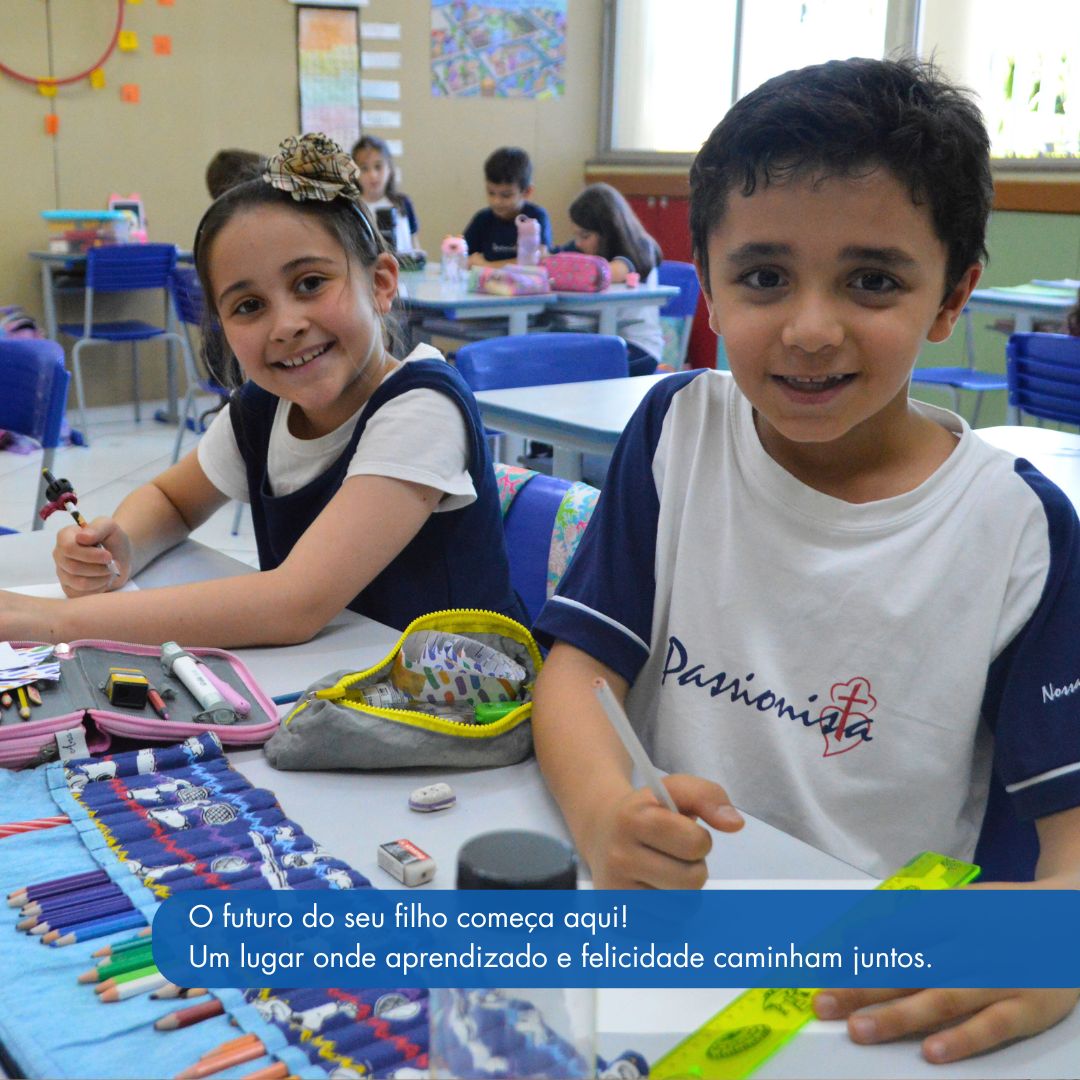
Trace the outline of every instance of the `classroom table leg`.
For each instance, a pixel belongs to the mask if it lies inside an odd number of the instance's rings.
[[[582,479],[583,456],[581,452],[556,445],[553,452],[553,476],[574,481]]]
[[[528,331],[528,313],[524,310],[515,309],[510,311],[508,329],[509,335],[525,335]]]
[[[55,298],[53,283],[52,266],[47,262],[42,262],[41,269],[43,304],[46,336],[54,341],[58,340],[57,320]]]
[[[618,322],[619,305],[605,305],[599,308],[597,333],[604,335],[615,335]]]

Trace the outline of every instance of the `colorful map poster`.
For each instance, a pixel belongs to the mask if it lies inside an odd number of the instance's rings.
[[[474,96],[540,98],[561,96],[564,92],[566,0],[484,0],[475,4],[459,0],[431,0],[431,96],[466,97]]]
[[[357,10],[339,10],[316,7],[299,7],[298,12],[298,55],[300,102],[300,124],[302,132],[323,132],[348,151],[360,136],[359,46],[359,21]]]

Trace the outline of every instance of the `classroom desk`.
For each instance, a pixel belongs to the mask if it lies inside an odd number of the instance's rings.
[[[88,259],[85,253],[75,254],[44,251],[31,251],[29,257],[40,264],[45,332],[50,340],[58,341],[58,320],[56,306],[57,280],[60,275],[82,269]],[[163,413],[159,413],[156,418],[173,424],[179,421],[175,353],[172,341],[166,343],[166,372],[168,409]],[[177,258],[179,262],[192,262],[193,252],[177,248]],[[166,300],[166,324],[172,324],[172,304]]]
[[[376,843],[408,835],[435,857],[440,867],[435,886],[450,887],[456,849],[465,838],[487,828],[525,827],[565,836],[564,827],[532,760],[508,768],[456,772],[449,778],[458,793],[459,805],[449,812],[421,817],[406,809],[407,792],[435,775],[446,779],[446,770],[411,770],[357,773],[284,773],[271,770],[259,750],[230,751],[230,760],[255,784],[271,787],[304,829],[383,888],[401,887],[377,867],[373,856]],[[993,1054],[942,1069],[922,1062],[916,1040],[864,1048],[849,1042],[842,1022],[815,1022],[756,1072],[760,1080],[829,1076],[839,1078],[1042,1078],[1075,1076],[1080,1044],[1080,1011],[1049,1031]],[[733,997],[733,990],[600,990],[598,997],[599,1051],[610,1057],[631,1046],[654,1060]],[[390,629],[346,611],[313,641],[293,648],[237,650],[268,694],[284,693],[336,668],[367,666],[385,653],[398,636]],[[764,880],[867,883],[866,875],[762,823],[748,818],[746,829],[732,836],[718,836],[709,861],[710,875],[731,882]],[[150,565],[138,578],[143,589],[252,571],[249,567],[190,540]],[[51,580],[51,538],[41,532],[9,536],[0,540],[0,585],[27,584]]]
[[[968,305],[972,310],[1011,317],[1014,321],[1014,332],[1031,332],[1035,318],[1061,320],[1077,301],[1077,287],[1071,284],[1040,281],[1013,286],[976,288],[969,298]]]
[[[549,304],[551,298],[549,294],[513,296],[499,296],[468,291],[464,285],[452,285],[440,279],[438,266],[430,265],[423,270],[400,274],[397,307],[408,314],[438,314],[454,319],[505,318],[509,336],[528,333],[528,317],[540,314]]]
[[[621,283],[612,285],[598,293],[556,292],[549,306],[550,311],[596,316],[598,320],[597,333],[612,335],[617,334],[617,325],[620,317],[625,315],[626,311],[635,307],[662,307],[680,292],[676,286],[641,284],[632,288]]]
[[[476,392],[476,397],[485,426],[554,445],[553,475],[567,479],[581,479],[582,455],[586,453],[610,455],[632,414],[650,388],[669,375],[661,374],[621,379],[600,380]]]

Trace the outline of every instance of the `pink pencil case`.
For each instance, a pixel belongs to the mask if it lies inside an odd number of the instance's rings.
[[[236,724],[196,723],[194,719],[203,709],[178,678],[166,672],[160,662],[160,648],[105,640],[83,640],[56,647],[55,654],[60,664],[60,681],[40,683],[41,706],[31,706],[29,720],[20,719],[17,708],[5,708],[0,719],[0,767],[18,768],[40,764],[57,757],[56,734],[81,725],[85,732],[88,750],[95,754],[108,749],[113,735],[149,742],[175,742],[206,732],[214,732],[223,744],[233,746],[256,745],[265,742],[279,726],[276,706],[258,685],[249,670],[234,654],[215,648],[185,648],[188,653],[197,658],[224,684],[250,707],[246,715],[238,715]],[[111,667],[142,670],[151,685],[164,697],[169,719],[159,717],[148,702],[143,709],[112,705],[104,690]],[[16,648],[40,644],[32,642],[11,642]]]
[[[608,287],[611,283],[611,274],[609,262],[601,257],[573,252],[560,252],[543,259],[541,264],[547,271],[552,290],[570,292],[598,292]]]
[[[507,266],[505,267],[473,267],[470,274],[468,287],[470,291],[509,296],[539,294],[549,292],[548,276],[541,267],[523,268]]]

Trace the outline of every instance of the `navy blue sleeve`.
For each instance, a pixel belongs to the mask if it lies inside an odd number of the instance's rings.
[[[473,217],[467,226],[463,234],[469,254],[483,253],[483,248],[486,241],[486,231],[483,226],[482,221],[483,211],[479,211]]]
[[[403,208],[407,218],[409,226],[410,235],[416,235],[419,231],[419,224],[412,201],[405,194],[398,197],[401,199]]]
[[[618,442],[597,506],[579,546],[554,596],[547,602],[534,626],[535,637],[548,647],[557,639],[572,644],[633,682],[649,655],[655,588],[655,555],[660,503],[651,469],[666,415],[675,394],[701,371],[672,375],[656,385],[642,401]]]
[[[983,710],[995,733],[995,767],[1019,819],[1028,821],[1080,805],[1080,634],[1076,631],[1080,610],[1080,526],[1075,509],[1065,495],[1028,462],[1018,458],[1015,469],[1040,499],[1046,514],[1050,559],[1046,582],[1038,606],[1022,630],[990,668]]]
[[[541,244],[550,249],[553,245],[553,234],[550,219],[544,207],[536,206],[536,216],[540,223],[541,227]]]

